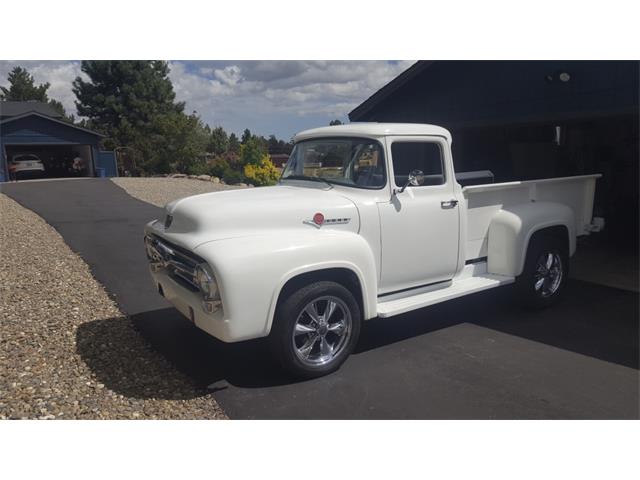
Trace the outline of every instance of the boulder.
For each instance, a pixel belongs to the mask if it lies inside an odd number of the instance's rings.
[[[211,180],[211,176],[210,175],[202,174],[197,176],[197,179],[203,181],[209,181]]]
[[[220,183],[220,178],[214,176],[212,177],[211,178],[211,182],[216,184]]]
[[[185,174],[175,174],[171,175],[171,178],[185,178],[188,176]]]
[[[240,182],[241,183],[236,183],[235,186],[243,187],[247,187],[247,184]]]

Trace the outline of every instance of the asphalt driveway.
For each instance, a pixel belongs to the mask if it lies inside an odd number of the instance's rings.
[[[44,218],[89,265],[95,277],[105,286],[150,344],[195,381],[208,389],[231,418],[405,418],[409,419],[566,418],[639,418],[638,293],[570,280],[566,300],[557,307],[538,313],[524,312],[511,304],[511,290],[507,288],[482,293],[394,318],[367,322],[357,351],[336,374],[312,381],[296,382],[280,373],[272,362],[261,340],[226,346],[195,328],[157,294],[149,279],[142,240],[143,224],[162,215],[161,209],[133,198],[104,178],[1,185],[1,191]],[[104,336],[106,341],[119,319],[106,319],[85,324],[78,330],[78,336]],[[97,376],[111,379],[108,387],[123,395],[154,396],[141,385],[139,390],[124,389],[87,356],[87,362]]]

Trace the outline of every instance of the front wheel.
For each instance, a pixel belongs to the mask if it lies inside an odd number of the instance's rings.
[[[568,275],[569,260],[566,244],[558,238],[550,236],[541,236],[533,238],[528,249],[523,272],[516,280],[516,286],[522,303],[528,308],[543,308],[551,305],[559,300],[562,296]]]
[[[361,315],[358,303],[350,291],[338,283],[327,281],[320,281],[301,288],[289,295],[278,307],[270,337],[272,349],[285,369],[300,377],[311,378],[325,375],[338,369],[354,349],[359,337],[361,322]]]

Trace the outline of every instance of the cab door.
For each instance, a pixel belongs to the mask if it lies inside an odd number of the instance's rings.
[[[378,203],[381,227],[382,256],[381,261],[381,276],[379,284],[379,294],[428,285],[452,279],[456,272],[458,263],[460,210],[454,187],[455,181],[450,155],[450,148],[445,139],[440,137],[400,136],[386,138],[392,194],[389,202]],[[410,185],[400,192],[407,181],[410,172],[420,170],[425,175],[420,185]]]

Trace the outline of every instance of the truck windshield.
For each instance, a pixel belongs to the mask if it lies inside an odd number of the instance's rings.
[[[355,138],[324,138],[301,141],[296,144],[284,169],[281,180],[301,180],[322,181],[328,183],[363,188],[378,189],[383,187],[386,182],[384,159],[382,147],[377,141],[371,139]]]

